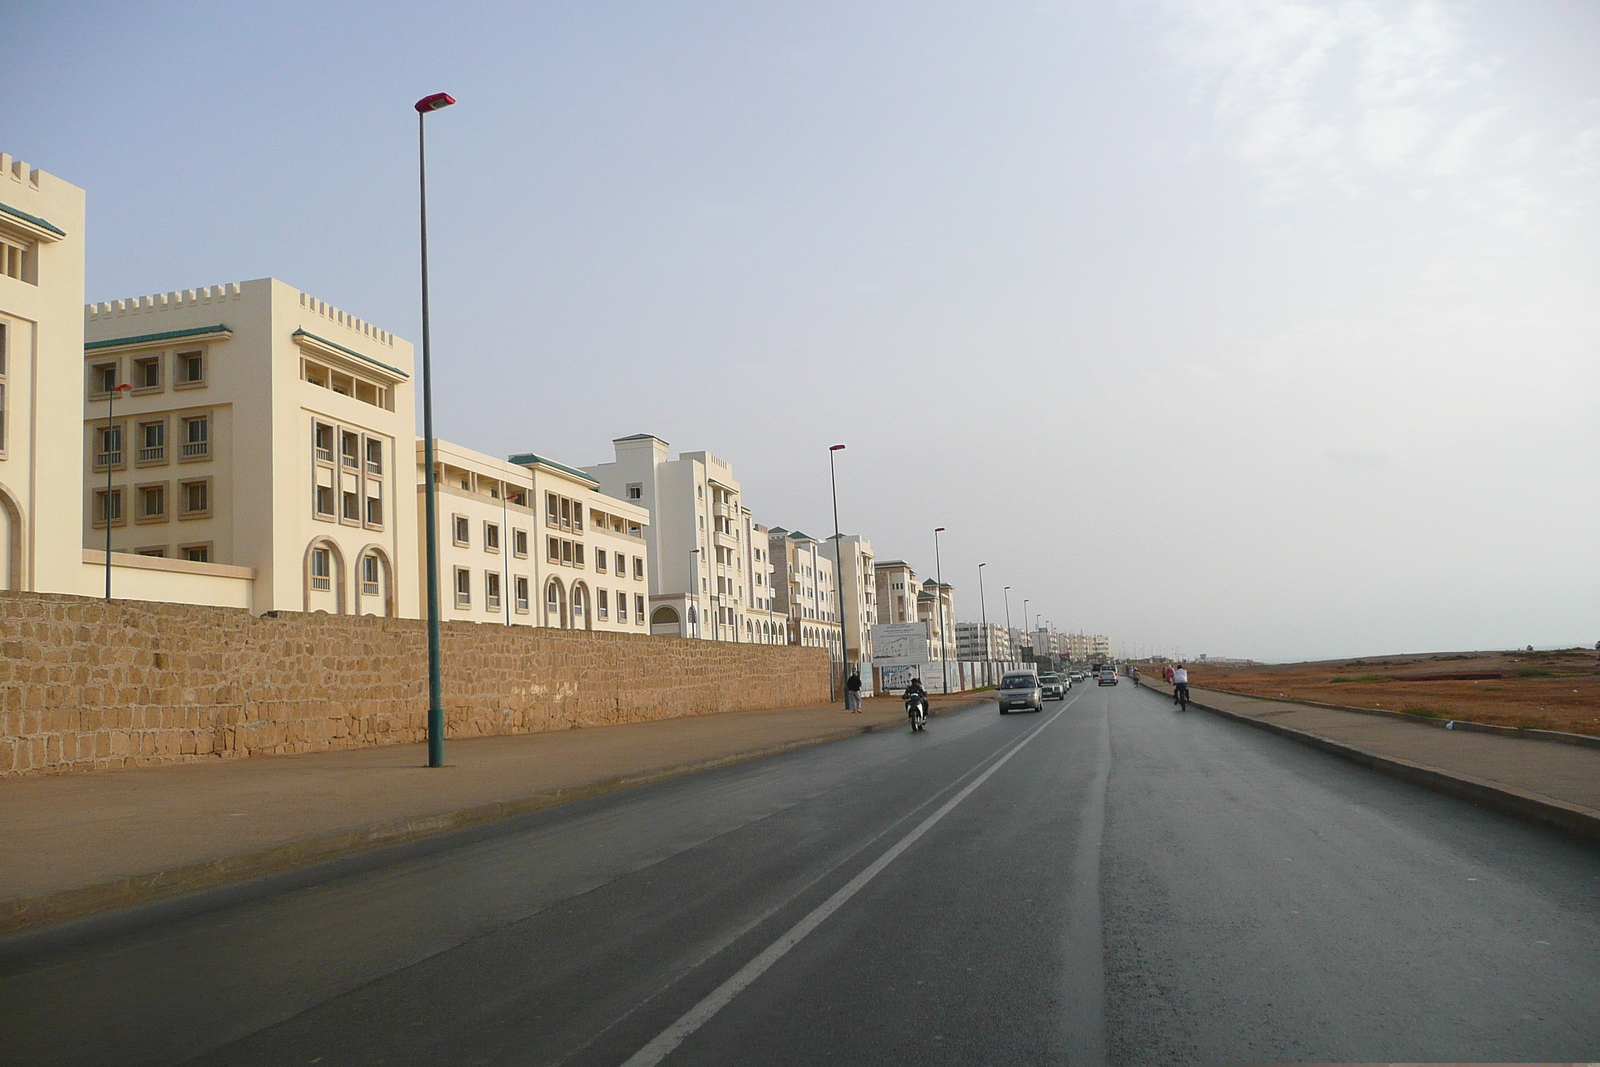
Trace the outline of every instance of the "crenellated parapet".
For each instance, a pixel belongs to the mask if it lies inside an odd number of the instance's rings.
[[[85,305],[85,321],[92,322],[228,302],[242,298],[242,283],[230,283]],[[393,334],[301,291],[299,295],[300,306],[310,313],[385,346],[394,347],[396,338]]]

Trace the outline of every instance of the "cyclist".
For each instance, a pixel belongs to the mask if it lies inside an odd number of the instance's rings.
[[[1186,705],[1189,698],[1188,673],[1184,665],[1180,663],[1172,673],[1172,680],[1174,688],[1174,703]]]

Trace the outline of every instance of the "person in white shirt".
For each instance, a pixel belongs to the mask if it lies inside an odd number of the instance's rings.
[[[1184,701],[1188,700],[1188,674],[1184,665],[1179,664],[1173,673],[1174,699],[1175,704],[1180,703],[1180,692]]]

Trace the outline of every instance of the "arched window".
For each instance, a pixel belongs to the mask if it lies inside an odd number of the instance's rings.
[[[303,585],[304,611],[324,611],[330,614],[347,614],[346,567],[342,553],[336,542],[325,538],[316,538],[308,545],[303,560]]]
[[[651,625],[679,625],[679,616],[676,610],[669,606],[663,606],[656,609],[651,616]]]
[[[554,628],[567,628],[569,624],[567,615],[565,591],[558,579],[552,578],[547,582],[545,599],[546,603],[546,626]]]

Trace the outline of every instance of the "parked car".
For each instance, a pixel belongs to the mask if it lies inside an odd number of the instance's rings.
[[[1070,687],[1070,680],[1057,673],[1049,672],[1038,675],[1042,699],[1064,699],[1067,691]]]
[[[1103,666],[1100,670],[1097,677],[1097,685],[1117,685],[1119,680],[1114,666]]]
[[[1031,671],[1006,673],[1002,678],[996,692],[1000,713],[1005,714],[1015,708],[1025,708],[1035,711],[1042,711],[1043,696],[1041,691],[1039,675]]]

